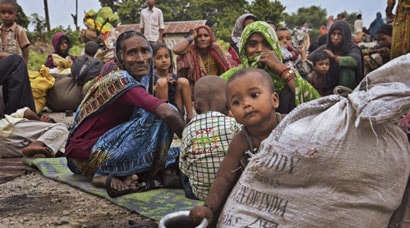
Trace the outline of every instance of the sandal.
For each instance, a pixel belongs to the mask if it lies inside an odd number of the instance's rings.
[[[119,178],[121,177],[117,177],[112,174],[108,176],[106,182],[106,187],[108,195],[112,198],[115,198],[124,195],[133,193],[140,192],[144,191],[145,187],[144,185],[140,185],[140,183],[137,188],[130,188],[122,190],[118,190],[111,187],[111,182],[113,178]]]

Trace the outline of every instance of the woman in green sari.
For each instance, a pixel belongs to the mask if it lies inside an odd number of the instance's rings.
[[[282,55],[280,45],[274,30],[270,25],[262,21],[256,21],[245,27],[239,46],[239,55],[241,62],[240,66],[233,68],[221,75],[224,80],[228,80],[234,72],[238,71],[239,69],[253,67],[263,69],[272,77],[276,92],[279,94],[279,107],[275,110],[280,113],[288,113],[299,104],[321,97],[314,87],[301,77],[299,73],[296,69],[287,67],[282,61]]]

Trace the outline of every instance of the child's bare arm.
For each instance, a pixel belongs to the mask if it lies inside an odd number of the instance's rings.
[[[232,189],[236,183],[241,174],[240,165],[240,161],[248,147],[246,139],[242,133],[237,133],[234,137],[231,142],[228,149],[227,155],[221,164],[216,177],[211,187],[207,198],[205,201],[205,206],[197,206],[192,209],[190,214],[191,219],[195,222],[200,223],[205,216],[211,224],[215,214],[217,217],[222,208]]]
[[[29,45],[25,46],[27,47],[22,48],[22,55],[26,62],[27,65],[29,58]]]
[[[27,109],[24,113],[24,118],[28,119],[29,120],[40,120],[40,118],[35,112],[30,109]]]

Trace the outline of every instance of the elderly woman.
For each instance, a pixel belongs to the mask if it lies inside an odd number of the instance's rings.
[[[94,185],[107,188],[107,192],[111,197],[115,197],[134,192],[147,190],[160,186],[156,176],[169,164],[175,162],[178,154],[169,149],[173,136],[173,131],[180,137],[184,126],[184,120],[177,110],[165,101],[152,96],[153,70],[153,58],[151,46],[141,33],[134,31],[126,31],[119,36],[116,42],[115,56],[121,70],[112,73],[99,79],[88,91],[81,103],[76,113],[73,127],[70,134],[66,148],[65,155],[68,159],[69,168],[75,173],[89,177]]]
[[[191,35],[176,45],[173,50],[175,54],[179,55],[177,59],[177,74],[178,76],[187,78],[190,82],[192,94],[193,94],[193,88],[196,81],[203,76],[208,75],[220,75],[230,68],[229,67],[225,58],[224,52],[219,43],[216,42],[212,30],[207,25],[202,25],[190,31]]]
[[[313,88],[314,87],[302,78],[296,69],[286,66],[282,61],[282,54],[280,45],[274,29],[270,25],[265,22],[257,21],[246,26],[243,32],[239,47],[239,54],[241,61],[241,65],[237,67],[233,68],[221,75],[223,79],[228,80],[233,73],[243,68],[253,67],[262,69],[269,73],[273,80],[275,90],[279,95],[279,107],[275,110],[280,113],[288,113],[298,105],[304,102],[312,100],[319,97],[319,93]]]

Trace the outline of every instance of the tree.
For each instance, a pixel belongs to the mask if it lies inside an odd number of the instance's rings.
[[[294,28],[298,28],[303,21],[307,22],[309,27],[313,29],[319,29],[321,25],[326,25],[327,21],[326,17],[327,15],[326,9],[321,9],[320,7],[316,6],[312,6],[308,8],[303,7],[298,9],[296,13],[292,13],[291,15],[285,13],[285,17],[286,27],[293,29]]]
[[[118,11],[118,15],[122,24],[132,24],[139,23],[140,17],[140,12],[142,8],[142,1],[125,1],[119,6]],[[114,9],[113,10],[115,13]]]
[[[256,0],[251,3],[250,10],[250,12],[254,14],[260,20],[266,21],[268,20],[272,21],[276,24],[277,24],[283,20],[283,13],[286,8],[286,7],[281,4],[281,2],[276,0],[272,2],[273,1],[267,0]]]
[[[311,41],[312,42],[318,38],[319,34],[319,29],[321,25],[326,25],[327,21],[327,14],[326,10],[321,8],[318,6],[312,6],[308,8],[303,7],[298,9],[296,13],[293,13],[290,15],[286,13],[284,15],[286,27],[292,30],[296,28],[299,28],[302,22],[304,21],[308,23],[308,27],[313,31],[309,32]]]
[[[101,5],[101,7],[110,6],[113,11],[114,12],[118,12],[119,8],[119,7],[123,1],[121,0],[99,0]]]
[[[214,29],[215,33],[215,36],[222,40],[226,41],[224,42],[229,42],[231,35],[233,29],[237,18],[243,14],[248,12],[247,8],[249,8],[247,1],[236,1],[226,6],[221,6],[221,10],[220,14],[224,16],[216,17],[216,25]]]
[[[31,24],[35,25],[34,26],[34,30],[33,33],[28,33],[29,36],[29,34],[31,35],[30,40],[40,41],[40,40],[44,41],[45,37],[45,32],[47,28],[47,23],[45,19],[37,14],[38,13],[32,13],[30,17]]]
[[[163,0],[157,0],[156,4],[158,8],[162,9],[163,14],[164,18],[164,21],[183,21],[190,20],[190,19],[187,14],[187,12],[190,6],[191,5],[189,0],[175,0],[171,1]]]
[[[28,18],[24,12],[22,8],[18,3],[17,6],[17,16],[18,14],[16,21],[16,23],[23,27],[27,29],[30,22],[29,22]]]

